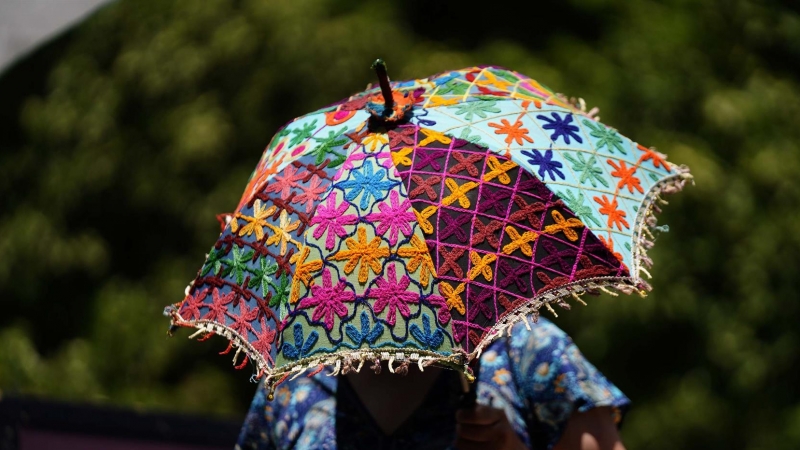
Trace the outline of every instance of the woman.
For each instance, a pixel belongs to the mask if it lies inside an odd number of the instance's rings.
[[[461,390],[458,373],[449,370],[429,368],[422,372],[411,370],[407,376],[381,375],[364,370],[341,377],[329,377],[319,374],[311,378],[299,377],[280,386],[272,402],[267,401],[263,387],[258,389],[240,435],[236,450],[293,449],[433,449],[456,448],[460,450],[491,449],[624,450],[616,429],[630,401],[587,361],[565,333],[543,317],[529,330],[521,324],[514,327],[511,336],[495,341],[483,354],[477,383],[478,407],[468,410],[457,410]]]

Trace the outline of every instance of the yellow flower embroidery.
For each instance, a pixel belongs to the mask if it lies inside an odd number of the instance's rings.
[[[489,86],[493,86],[497,89],[503,91],[507,90],[513,84],[503,79],[499,79],[493,74],[489,70],[485,70],[480,74],[486,78],[475,82],[476,85],[488,87]]]
[[[545,227],[544,232],[548,234],[554,234],[562,231],[566,237],[571,241],[576,241],[579,237],[577,232],[572,228],[581,228],[585,226],[578,218],[571,218],[566,220],[560,212],[556,210],[552,210],[551,215],[555,222],[556,223]]]
[[[392,159],[395,166],[411,166],[412,162],[409,156],[414,149],[410,147],[406,147],[391,152]]]
[[[532,248],[529,243],[535,241],[538,236],[538,234],[532,231],[527,231],[520,235],[518,231],[510,226],[508,226],[504,229],[512,241],[503,247],[503,253],[510,255],[518,249],[527,256],[532,256]]]
[[[366,228],[359,227],[357,231],[358,240],[351,238],[346,239],[345,243],[349,250],[342,250],[330,257],[330,259],[336,261],[347,260],[344,270],[346,274],[352,273],[355,268],[360,265],[358,275],[358,281],[363,284],[367,282],[370,268],[376,274],[380,273],[382,266],[378,259],[388,257],[390,253],[388,247],[380,247],[381,242],[381,238],[376,236],[367,244]]]
[[[310,254],[310,248],[306,246],[302,246],[299,252],[291,256],[289,262],[296,265],[292,282],[292,288],[290,294],[290,303],[297,303],[299,296],[299,287],[301,283],[307,287],[313,282],[313,273],[321,271],[323,266],[322,260],[314,260],[305,262]]]
[[[430,205],[421,211],[421,212],[414,209],[417,221],[420,226],[425,234],[432,234],[434,231],[434,227],[428,219],[435,213],[438,207],[435,205]]]
[[[465,308],[463,300],[461,296],[465,288],[464,283],[459,283],[454,290],[449,283],[443,282],[439,284],[439,292],[444,296],[449,309],[456,309],[461,315],[465,314]]]
[[[439,142],[446,145],[452,143],[452,138],[451,138],[440,132],[430,129],[424,128],[420,128],[420,132],[421,132],[427,137],[421,141],[416,145],[423,147],[433,142]]]
[[[384,145],[389,143],[388,136],[384,133],[370,133],[364,138],[362,142],[365,147],[370,151],[374,151]]]
[[[502,163],[494,156],[489,156],[487,160],[487,165],[490,170],[484,174],[483,181],[487,182],[492,181],[496,176],[502,184],[508,184],[512,181],[506,172],[518,166],[512,161],[506,161]]]
[[[451,190],[451,194],[441,200],[442,205],[449,205],[458,200],[460,206],[466,209],[470,208],[471,203],[466,194],[479,185],[475,182],[467,182],[460,186],[451,178],[445,179],[445,185]]]
[[[431,274],[437,272],[430,256],[430,253],[424,240],[420,239],[417,235],[413,235],[410,241],[410,246],[401,248],[397,250],[397,255],[410,260],[407,263],[407,268],[409,273],[413,273],[419,267],[421,270],[419,280],[423,287],[428,287]]]
[[[493,277],[493,273],[490,264],[496,260],[496,254],[487,254],[482,257],[476,252],[472,251],[471,250],[470,255],[472,266],[468,274],[468,279],[473,280],[481,273],[487,281],[492,281]]]
[[[429,102],[428,107],[447,106],[451,106],[457,104],[460,100],[457,98],[452,98],[448,99],[442,96],[434,95],[429,98]]]
[[[275,234],[267,239],[266,245],[279,245],[280,249],[278,253],[282,256],[286,254],[288,241],[296,245],[300,244],[292,238],[291,232],[296,230],[300,226],[301,222],[299,220],[293,223],[289,219],[288,214],[286,210],[282,210],[280,215],[278,227],[268,224],[267,225]]]
[[[269,226],[265,219],[276,211],[277,207],[273,205],[268,208],[258,199],[255,199],[253,207],[253,216],[238,214],[236,216],[243,219],[248,222],[239,230],[239,236],[248,236],[254,233],[257,240],[261,241],[264,237],[264,228]],[[230,223],[232,232],[236,233],[239,228],[237,219],[235,217]]]

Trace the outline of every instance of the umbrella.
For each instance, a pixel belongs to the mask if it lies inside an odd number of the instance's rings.
[[[379,371],[383,360],[392,372],[435,364],[470,373],[468,363],[477,359],[482,349],[515,325],[537,319],[540,308],[564,307],[586,293],[644,293],[651,288],[645,281],[651,261],[645,253],[652,245],[660,195],[680,190],[691,176],[686,168],[668,163],[662,153],[635,143],[597,120],[596,110],[587,111],[582,100],[569,100],[528,77],[503,67],[475,67],[438,74],[426,79],[390,83],[382,60],[375,63],[380,85],[294,120],[279,130],[265,150],[234,213],[223,216],[223,229],[182,302],[165,308],[173,327],[194,327],[193,336],[217,334],[228,338],[239,368],[251,361],[270,388],[291,376],[317,373],[329,366],[333,375],[369,367]]]

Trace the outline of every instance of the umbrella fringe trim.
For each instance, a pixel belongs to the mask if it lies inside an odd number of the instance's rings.
[[[308,357],[286,365],[278,369],[273,369],[262,355],[236,331],[224,325],[208,320],[185,320],[174,310],[170,312],[173,326],[193,328],[198,331],[189,336],[189,339],[205,340],[213,335],[220,335],[229,341],[229,346],[220,354],[229,354],[232,348],[236,349],[232,363],[239,369],[244,368],[248,358],[254,365],[257,371],[250,380],[255,381],[265,378],[265,384],[271,393],[277,386],[288,379],[294,379],[313,368],[307,376],[317,375],[326,367],[332,367],[333,371],[326,375],[331,376],[361,371],[365,363],[369,362],[371,370],[380,373],[382,360],[388,362],[389,371],[393,373],[406,374],[411,364],[416,364],[421,371],[426,367],[432,365],[444,366],[461,371],[471,377],[471,372],[466,363],[466,354],[458,351],[449,355],[445,355],[431,351],[415,349],[411,351],[356,350],[344,353],[325,354]],[[241,364],[237,362],[241,353],[245,353],[245,358],[241,360]]]
[[[310,377],[318,374],[328,367],[334,369],[327,376],[345,375],[351,372],[360,372],[366,363],[370,363],[369,368],[376,373],[381,373],[381,362],[386,361],[390,372],[403,375],[407,374],[410,365],[415,363],[421,372],[425,367],[433,365],[444,366],[464,373],[469,379],[473,375],[466,363],[467,355],[461,352],[445,355],[430,351],[416,349],[412,351],[386,351],[365,349],[339,353],[317,355],[299,360],[266,374],[265,383],[268,393],[273,393],[276,388],[285,381],[294,379],[311,370],[306,376]]]
[[[479,358],[484,349],[496,339],[506,334],[510,336],[512,327],[521,322],[530,330],[529,316],[533,316],[534,324],[538,319],[539,311],[543,305],[555,316],[559,317],[551,304],[554,303],[567,310],[571,308],[566,300],[570,297],[582,304],[587,305],[580,297],[587,293],[597,295],[603,292],[616,297],[619,293],[630,294],[635,292],[644,297],[652,288],[641,276],[641,272],[651,279],[648,269],[652,266],[652,260],[647,255],[647,250],[653,247],[654,239],[653,231],[662,230],[657,226],[656,213],[661,213],[658,203],[667,204],[660,195],[676,193],[683,189],[687,181],[694,181],[686,166],[670,165],[676,174],[660,181],[652,187],[642,201],[634,226],[633,239],[636,244],[634,248],[632,276],[626,277],[609,276],[584,279],[549,290],[531,299],[504,316],[488,331],[472,352],[467,355],[468,361]]]
[[[214,335],[218,335],[226,338],[229,342],[228,348],[219,354],[228,354],[234,348],[236,349],[232,363],[237,369],[243,369],[248,359],[253,363],[257,371],[254,377],[259,380],[262,376],[271,372],[268,362],[251,344],[236,331],[231,328],[213,321],[201,319],[197,320],[185,320],[175,311],[171,311],[171,322],[173,326],[192,328],[198,330],[187,338],[191,339],[198,338],[199,342],[207,339]],[[243,352],[245,356],[241,363],[238,363],[239,355]]]

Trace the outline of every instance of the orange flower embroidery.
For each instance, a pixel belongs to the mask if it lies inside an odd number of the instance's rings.
[[[614,177],[620,179],[616,188],[618,191],[626,186],[631,194],[635,188],[640,193],[644,193],[644,191],[640,184],[640,179],[634,176],[637,169],[636,166],[629,168],[626,165],[625,161],[620,160],[618,166],[612,159],[608,159],[607,163],[612,166],[615,170],[609,173]]]
[[[416,217],[418,223],[422,229],[425,234],[432,234],[434,231],[434,227],[428,219],[437,211],[438,206],[434,205],[430,205],[421,211],[414,209],[414,213]]]
[[[289,262],[296,265],[292,282],[292,286],[289,301],[295,304],[299,298],[299,287],[300,283],[307,287],[313,282],[312,274],[322,270],[323,264],[321,260],[314,260],[305,262],[310,254],[310,247],[303,246],[298,253],[291,256]]]
[[[469,198],[466,194],[473,189],[478,186],[478,183],[470,181],[460,186],[451,178],[445,179],[445,184],[451,192],[451,194],[441,200],[442,205],[449,205],[456,201],[457,201],[461,207],[466,209],[470,208],[471,203]]]
[[[464,283],[459,283],[455,289],[449,284],[445,282],[439,283],[439,291],[445,298],[448,308],[457,310],[461,315],[465,314],[465,308],[463,300],[461,296],[465,288]]]
[[[342,250],[330,257],[330,259],[336,261],[347,260],[344,270],[346,274],[352,273],[356,267],[360,265],[358,275],[358,281],[363,284],[367,282],[370,268],[376,274],[380,273],[382,266],[379,258],[387,258],[390,253],[388,247],[379,247],[382,242],[381,238],[376,236],[367,244],[366,228],[360,226],[357,231],[357,235],[358,239],[348,238],[345,243],[349,250]]]
[[[579,238],[578,233],[571,228],[581,228],[585,226],[578,218],[571,218],[566,220],[560,212],[556,210],[552,210],[551,215],[555,222],[554,224],[545,227],[544,232],[550,234],[554,234],[562,231],[566,237],[571,241],[575,241]]]
[[[644,152],[644,155],[641,156],[639,161],[642,162],[649,160],[652,160],[652,163],[655,168],[663,167],[667,172],[671,172],[671,169],[665,159],[665,156],[659,153],[652,149],[645,148],[643,145],[637,144],[638,149]]]
[[[487,281],[492,281],[493,277],[493,273],[490,264],[496,260],[497,256],[494,254],[487,254],[482,257],[476,252],[473,251],[469,253],[472,266],[468,274],[468,279],[473,280],[481,273]]]
[[[423,287],[427,287],[432,273],[437,272],[430,256],[430,253],[424,240],[419,238],[417,235],[413,235],[410,241],[411,246],[403,247],[397,250],[397,255],[401,257],[409,259],[406,265],[409,273],[413,273],[417,268],[421,268],[419,280]]]
[[[489,123],[489,127],[497,128],[494,134],[506,134],[507,136],[505,140],[506,144],[511,144],[514,140],[518,145],[522,145],[523,141],[524,140],[530,143],[534,143],[533,139],[528,136],[529,130],[525,128],[521,128],[523,124],[517,119],[513,125],[506,119],[501,119],[502,125],[495,123]]]
[[[253,216],[249,216],[241,214],[237,214],[236,217],[244,219],[247,223],[239,229],[239,236],[248,236],[254,233],[258,242],[264,238],[264,227],[269,226],[265,219],[276,211],[277,207],[273,205],[268,208],[259,199],[255,199],[253,207]],[[238,228],[238,223],[235,219],[230,222],[231,226],[231,231],[235,233],[239,227]]]
[[[391,153],[392,160],[395,166],[411,166],[412,162],[409,156],[414,149],[410,147],[406,147],[397,150],[393,150]]]
[[[487,165],[490,170],[484,174],[483,181],[487,182],[491,181],[496,177],[503,184],[508,184],[512,181],[507,173],[507,171],[517,167],[517,164],[509,160],[501,163],[495,156],[489,156],[487,160]]]
[[[453,139],[440,132],[430,129],[424,128],[420,128],[419,131],[427,137],[421,141],[417,144],[419,147],[423,147],[433,142],[438,142],[446,145],[451,143],[452,140]]]
[[[615,251],[614,248],[614,244],[613,240],[609,237],[607,241],[603,236],[599,236],[600,241],[604,244],[609,251],[620,261],[623,261],[623,257],[620,253]]]
[[[599,212],[604,215],[608,216],[607,226],[611,229],[614,225],[620,230],[624,228],[630,228],[629,224],[625,219],[627,212],[618,209],[618,201],[615,197],[613,200],[609,200],[606,195],[602,195],[602,198],[598,197],[592,197],[600,206]]]
[[[509,255],[513,254],[514,251],[519,250],[528,257],[532,256],[532,248],[529,243],[535,241],[538,236],[538,234],[532,231],[525,231],[522,235],[515,229],[511,226],[508,226],[504,229],[512,241],[503,247],[503,252]]]

